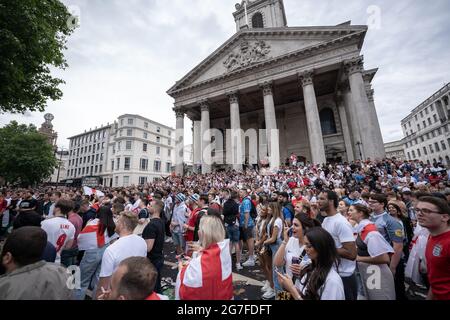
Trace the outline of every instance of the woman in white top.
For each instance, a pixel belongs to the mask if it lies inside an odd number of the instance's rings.
[[[344,287],[341,278],[335,269],[338,262],[338,256],[334,241],[332,237],[327,231],[320,227],[315,227],[306,231],[304,242],[307,254],[311,259],[311,264],[303,268],[300,274],[300,279],[299,288],[296,288],[291,278],[287,275],[278,272],[278,279],[281,285],[289,292],[295,300],[345,300]]]
[[[312,219],[303,213],[299,213],[294,216],[292,228],[284,228],[284,240],[274,258],[274,266],[278,268],[279,270],[283,268],[288,276],[292,278],[297,287],[300,288],[300,283],[299,278],[302,268],[311,263],[311,260],[307,254],[304,242],[304,234],[310,229],[314,227],[320,226],[320,222]],[[292,235],[290,238],[289,236],[292,231]]]
[[[273,277],[273,286],[263,295],[262,299],[271,299],[275,297],[277,291],[281,291],[282,289],[278,282],[277,276],[275,272],[275,268],[273,266],[273,259],[279,248],[283,240],[282,235],[284,224],[283,219],[283,215],[281,211],[281,205],[277,202],[269,202],[268,213],[271,217],[267,225],[266,229],[267,239],[262,243],[266,246],[269,246],[271,253],[271,270]]]
[[[379,232],[377,226],[369,220],[370,216],[370,209],[363,205],[359,204],[355,204],[350,207],[349,212],[351,216],[358,224],[356,227],[357,237],[356,242],[358,253],[357,260],[357,265],[364,291],[364,296],[369,300],[395,300],[395,287],[394,278],[389,267],[390,259],[390,254],[395,253],[391,246]],[[370,285],[375,274],[379,275],[379,286],[374,286]]]

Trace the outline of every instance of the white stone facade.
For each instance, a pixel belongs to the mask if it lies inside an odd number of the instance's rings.
[[[77,136],[70,138],[70,156],[67,179],[80,183],[82,178],[88,176],[99,177],[101,185],[109,187],[118,187],[134,185],[141,185],[171,174],[174,160],[175,133],[174,129],[138,115],[125,114],[121,116],[111,125],[87,132]],[[100,149],[91,148],[91,145]]]
[[[391,142],[385,144],[386,157],[392,159],[392,158],[396,158],[397,160],[402,161],[406,160],[405,149],[405,144],[403,140],[400,140]]]
[[[434,94],[417,107],[404,119],[401,122],[402,127],[405,138],[404,139],[405,153],[408,160],[419,160],[431,164],[435,162],[440,162],[450,167],[450,83],[448,83]]]

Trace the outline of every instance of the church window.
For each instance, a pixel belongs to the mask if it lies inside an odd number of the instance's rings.
[[[334,114],[332,109],[330,108],[324,108],[320,113],[320,119],[322,130],[323,135],[328,135],[335,134],[338,132],[337,131]]]
[[[255,28],[264,28],[263,16],[262,15],[260,12],[258,12],[254,14],[252,18],[252,27]]]

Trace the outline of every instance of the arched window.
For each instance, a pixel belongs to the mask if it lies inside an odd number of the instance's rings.
[[[322,129],[322,133],[323,135],[327,135],[336,134],[337,132],[335,120],[333,110],[330,108],[324,108],[320,113],[320,120]]]
[[[252,27],[255,28],[264,28],[263,16],[262,15],[260,12],[258,12],[254,14],[252,18]]]

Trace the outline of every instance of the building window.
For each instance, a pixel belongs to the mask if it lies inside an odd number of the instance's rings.
[[[439,152],[440,150],[439,144],[436,142],[435,144],[435,148],[436,152]]]
[[[420,125],[421,124],[417,124],[418,131],[420,131],[421,130]]]
[[[171,149],[168,149],[168,155],[170,158],[171,154]]]
[[[264,28],[263,16],[262,15],[259,11],[252,16],[252,28]]]
[[[424,136],[419,137],[421,138],[421,142],[424,142]]]
[[[427,155],[428,154],[427,149],[426,147],[423,147],[424,154]]]
[[[442,150],[446,150],[447,148],[445,142],[446,141],[441,141]]]
[[[139,177],[139,185],[143,185],[147,183],[147,177]]]
[[[420,117],[423,118],[423,111],[420,112]],[[417,121],[417,118],[416,119]]]
[[[118,181],[119,177],[117,175],[115,178],[115,186],[118,186]]]
[[[421,154],[420,149],[417,149],[417,153],[418,157],[421,157]]]
[[[433,125],[432,124],[431,118],[428,118],[428,121],[429,125]]]
[[[103,153],[100,155],[100,161],[103,161],[104,156]]]
[[[437,122],[438,120],[437,116],[435,113],[433,116],[434,122]]]
[[[412,155],[414,160],[416,157],[416,155],[414,150],[412,150]]]
[[[100,165],[99,168],[99,173],[102,173],[103,165]]]
[[[423,121],[423,128],[426,128],[426,121]]]
[[[168,141],[168,145],[171,146],[171,139],[169,137]]]
[[[134,121],[133,119],[129,118],[128,121],[128,125],[133,125]]]
[[[161,170],[161,161],[155,160],[154,163],[154,172],[160,172]]]
[[[169,162],[167,163],[166,164],[166,171],[168,174],[171,170],[171,163]]]
[[[127,129],[127,136],[132,136],[132,129]]]
[[[124,170],[128,171],[130,170],[131,158],[129,157],[125,157],[124,168]]]
[[[148,122],[144,122],[144,128],[148,129]]]
[[[159,143],[160,143],[161,138],[160,137],[156,137],[156,142]]]
[[[99,160],[99,156],[101,155],[97,154],[96,156],[96,160],[94,161],[98,162]]]
[[[114,171],[114,160],[112,160],[111,163],[111,171]]]
[[[95,173],[98,173],[98,165],[96,165],[95,168]]]
[[[128,176],[124,176],[123,179],[123,183],[125,187],[128,186],[129,186],[130,181],[129,183],[130,177]]]
[[[143,138],[146,139],[148,139],[148,135],[145,131],[143,134]]]
[[[156,154],[159,155],[160,155],[160,147],[158,147],[160,146],[156,147]]]
[[[430,143],[429,148],[431,153],[433,154],[434,152],[433,147]]]
[[[172,132],[170,131],[168,131],[169,138],[171,136]]]
[[[122,130],[119,131],[119,136],[122,137]]]
[[[131,150],[132,148],[132,141],[126,141],[126,150]]]
[[[336,134],[337,132],[335,120],[333,110],[330,108],[324,108],[320,113],[320,119],[322,130],[323,135],[327,135]]]
[[[437,130],[437,134],[438,136],[442,134],[441,128],[438,128]]]
[[[410,152],[407,153],[408,157],[408,160],[411,160]]]
[[[124,124],[124,119],[121,119],[121,126],[125,125]],[[117,177],[116,176],[116,178],[117,178]]]
[[[140,171],[148,171],[148,159],[146,159],[142,158],[141,160],[140,158]]]
[[[431,111],[434,111],[434,105],[432,103],[430,107]]]
[[[120,168],[120,158],[117,158],[116,169],[117,170],[121,169]]]
[[[147,152],[147,149],[148,147],[146,143],[143,143],[143,152]]]
[[[121,142],[118,142],[118,145],[117,150],[120,151],[121,151]]]
[[[425,111],[425,112],[428,116],[429,113],[428,108],[426,108]]]
[[[160,133],[161,132],[161,128],[159,127],[157,127],[157,133]]]

